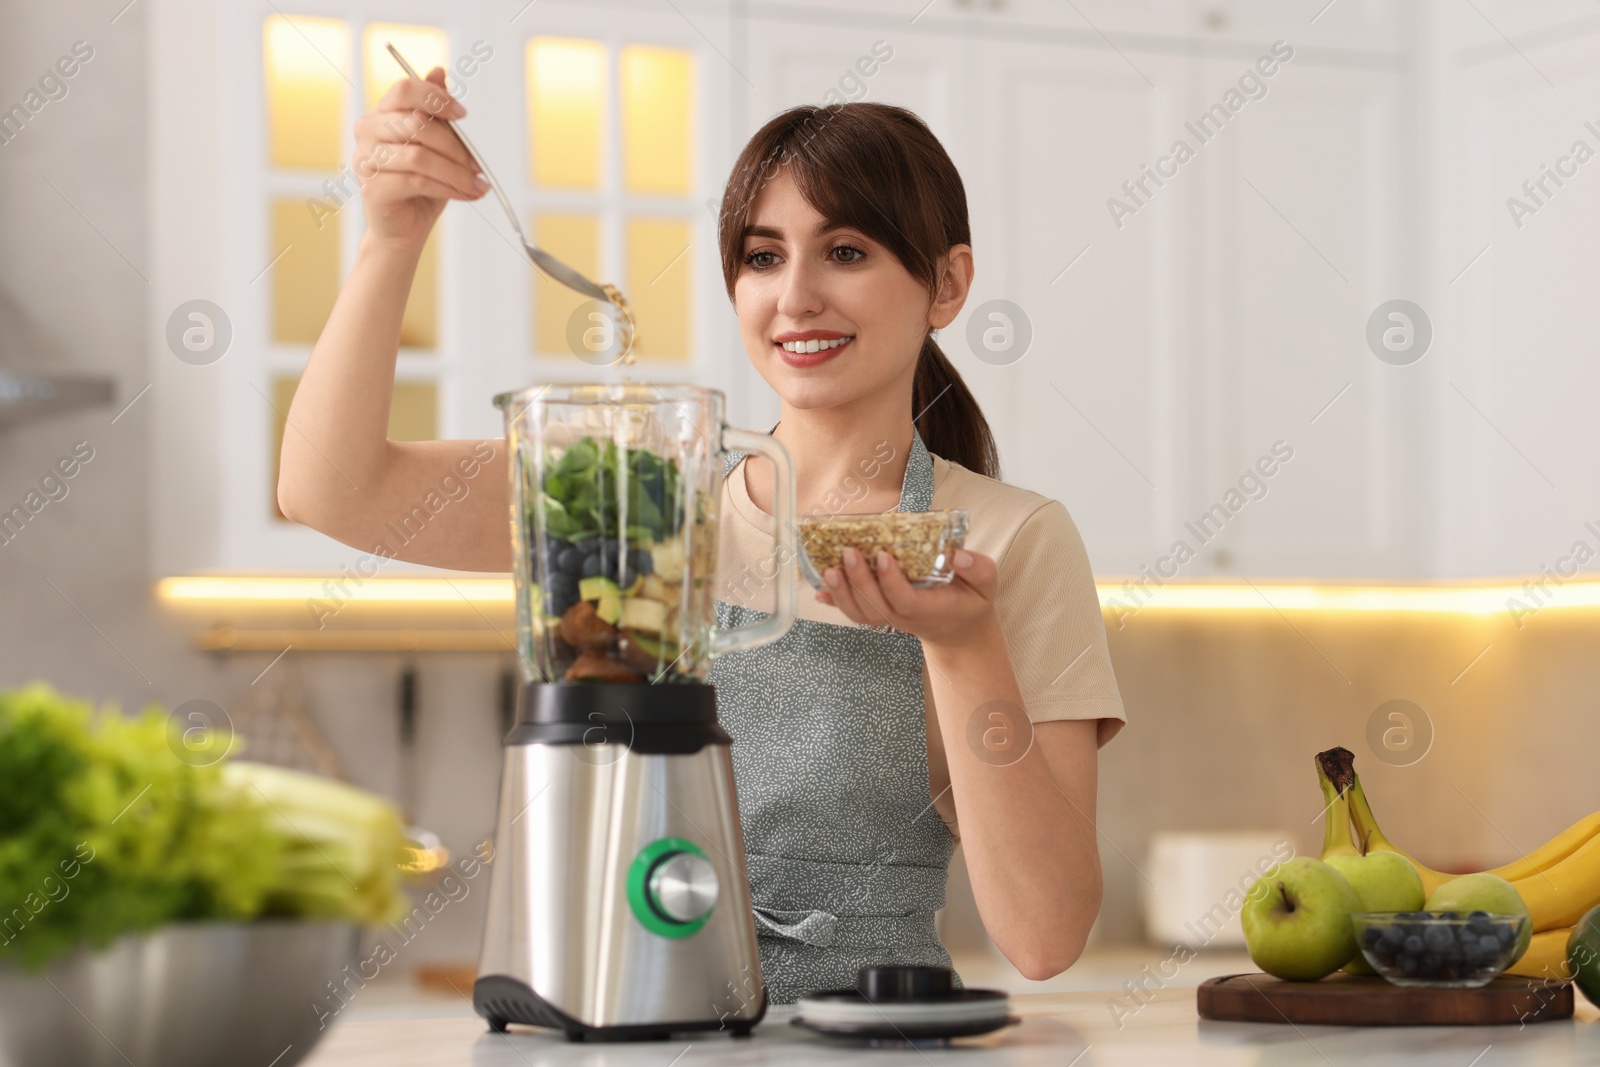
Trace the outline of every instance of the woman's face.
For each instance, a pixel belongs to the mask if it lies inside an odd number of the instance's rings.
[[[765,186],[752,205],[733,295],[743,343],[756,369],[786,404],[801,409],[839,406],[880,391],[913,372],[930,320],[929,291],[885,248],[851,227],[832,227],[802,195],[786,171]]]

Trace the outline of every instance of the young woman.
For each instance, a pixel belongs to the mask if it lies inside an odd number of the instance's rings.
[[[1061,503],[1000,481],[994,441],[980,409],[931,334],[956,319],[975,272],[963,185],[949,157],[919,118],[897,107],[854,103],[793,109],[772,119],[744,147],[724,192],[719,255],[748,358],[781,400],[781,419],[772,432],[793,454],[801,514],[967,508],[971,530],[949,586],[914,590],[886,556],[874,568],[851,549],[782,640],[719,659],[710,672],[732,749],[764,979],[773,1003],[788,1003],[810,990],[853,987],[859,967],[876,963],[951,964],[935,927],[954,843],[963,843],[974,897],[990,938],[1026,978],[1048,979],[1079,957],[1103,893],[1095,826],[1097,751],[1125,720],[1086,552]],[[429,114],[463,115],[433,71],[432,86],[403,80],[357,126],[357,160],[383,162],[362,190],[368,225],[354,266],[312,356],[288,416],[278,492],[284,514],[364,551],[384,541],[384,519],[406,511],[461,462],[489,456],[471,489],[398,552],[414,562],[467,570],[509,571],[508,472],[502,442],[389,442],[385,433],[402,312],[425,236],[449,199],[478,199],[485,187],[458,141]],[[718,625],[742,625],[771,604],[771,469],[728,456],[719,563]]]

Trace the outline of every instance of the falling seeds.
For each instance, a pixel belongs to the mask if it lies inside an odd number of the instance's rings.
[[[633,351],[636,335],[635,325],[630,306],[620,289],[609,283],[600,285],[607,299],[617,309],[618,315],[615,321],[617,332],[618,351],[621,353],[620,362],[626,365],[633,365],[636,361]]]

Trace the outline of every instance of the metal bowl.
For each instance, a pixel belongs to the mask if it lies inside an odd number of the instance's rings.
[[[177,923],[146,934],[125,936],[97,954],[81,950],[33,974],[13,966],[0,966],[0,1063],[7,1067],[126,1067],[127,1063],[185,1067],[209,1067],[229,1063],[290,1067],[309,1055],[342,1004],[328,993],[330,982],[343,993],[356,971],[343,972],[359,958],[361,928],[349,923],[271,920],[245,923]]]

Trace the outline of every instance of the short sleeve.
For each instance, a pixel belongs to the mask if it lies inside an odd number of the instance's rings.
[[[999,612],[1012,662],[1030,722],[1070,719],[1098,719],[1098,744],[1103,745],[1120,730],[1127,720],[1109,654],[1106,629],[1088,556],[1075,524],[1062,502],[1051,500],[1030,513],[999,560]]]

